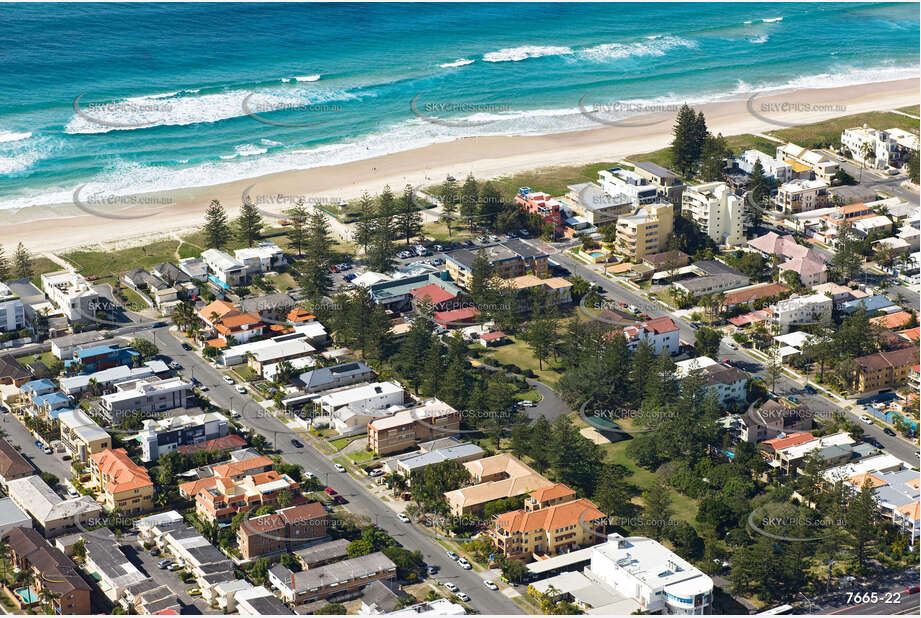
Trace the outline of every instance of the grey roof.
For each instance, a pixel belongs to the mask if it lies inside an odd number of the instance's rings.
[[[315,545],[294,552],[307,566],[323,562],[328,562],[335,559],[347,556],[347,548],[350,542],[342,538],[336,540]]]
[[[169,287],[166,283],[146,270],[141,268],[135,268],[124,273],[124,277],[132,282],[136,286],[145,284],[156,290],[160,290]]]
[[[364,577],[374,573],[379,573],[391,571],[395,572],[397,566],[380,551],[363,556],[349,559],[292,574],[297,592],[304,592],[323,587],[335,582],[345,582]],[[292,573],[288,568],[279,564],[271,569],[272,573],[282,581],[287,583],[291,581]]]
[[[443,462],[478,455],[482,456],[485,452],[482,448],[475,444],[469,443],[465,443],[457,446],[443,448],[420,454],[400,460],[400,465],[412,471]]]
[[[108,337],[104,334],[97,331],[88,331],[59,337],[51,339],[50,342],[60,348],[64,348],[88,344],[97,345],[103,345],[118,344],[122,343],[119,339]]]
[[[85,540],[85,547],[87,554],[95,564],[98,571],[102,571],[106,578],[121,586],[127,585],[148,579],[145,575],[138,570],[128,559],[120,548],[115,536],[109,528],[101,528],[81,535]]]
[[[356,361],[341,364],[330,367],[318,368],[300,375],[299,379],[307,389],[318,389],[327,384],[333,384],[343,379],[353,376],[365,374],[374,372],[369,366],[360,361]]]
[[[646,171],[652,174],[671,179],[676,179],[680,180],[679,176],[673,172],[652,162],[646,161],[635,163],[635,167]]]
[[[295,615],[290,609],[274,596],[267,596],[245,599],[247,604],[260,615]]]
[[[838,459],[842,457],[849,457],[854,454],[851,446],[832,445],[823,448],[814,453],[817,458],[825,460],[829,460]]]
[[[748,374],[737,368],[718,364],[706,367],[703,372],[705,385],[710,386],[717,384],[733,384],[740,381],[744,381],[748,379]]]
[[[529,259],[548,255],[543,251],[535,248],[519,239],[511,239],[499,244],[482,247],[476,251],[483,251],[487,259],[492,263],[519,258]],[[445,256],[471,270],[477,253],[463,248]]]
[[[746,277],[742,272],[724,263],[714,260],[704,260],[695,262],[691,265],[704,272],[708,275],[733,275],[742,277]]]
[[[375,581],[365,587],[362,593],[362,602],[368,606],[376,606],[377,609],[383,612],[389,612],[395,610],[399,604],[400,598],[397,594],[380,581]]]
[[[258,313],[270,311],[286,311],[294,308],[295,302],[290,295],[282,293],[275,293],[244,299],[239,304],[241,311],[248,313],[253,312]]]
[[[10,498],[0,498],[0,529],[12,524],[21,525],[24,521],[31,527],[31,520],[29,516],[16,506]]]
[[[546,256],[546,253],[519,239],[510,239],[503,243],[505,246],[523,257],[528,258]]]
[[[10,354],[2,354],[0,357],[0,381],[7,379],[15,381],[23,380],[32,377],[30,373],[25,366],[16,361],[15,357]]]
[[[174,264],[168,262],[164,262],[153,267],[153,271],[166,281],[171,284],[191,281],[191,277],[186,273],[180,269]]]

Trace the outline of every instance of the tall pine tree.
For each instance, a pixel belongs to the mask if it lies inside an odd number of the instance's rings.
[[[287,213],[290,220],[290,226],[287,234],[290,247],[296,252],[297,256],[301,256],[308,237],[307,223],[308,219],[308,213],[304,205],[303,199],[299,199],[294,207]]]
[[[422,216],[416,207],[413,187],[407,183],[403,192],[399,199],[397,216],[395,218],[395,225],[399,237],[403,239],[408,246],[410,243],[411,239],[421,234],[423,225],[422,222]]]
[[[19,242],[14,257],[15,272],[17,277],[21,279],[30,279],[33,274],[33,266],[31,253],[26,248],[21,241]]]
[[[237,239],[242,242],[248,247],[252,247],[260,237],[263,226],[262,218],[258,210],[254,204],[247,199],[242,205],[239,217],[235,220]]]
[[[218,200],[212,200],[205,214],[205,223],[202,229],[205,239],[206,245],[210,248],[221,249],[228,243],[232,235],[232,231],[228,222],[226,212]]]

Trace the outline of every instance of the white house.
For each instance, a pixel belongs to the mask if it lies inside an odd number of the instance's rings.
[[[696,370],[700,371],[705,387],[716,395],[722,406],[729,406],[735,403],[744,402],[746,398],[746,388],[749,376],[744,372],[736,368],[723,365],[708,357],[704,356],[676,362],[676,375],[681,378]]]
[[[81,274],[65,270],[41,274],[42,288],[50,301],[56,307],[71,321],[92,321],[100,310],[105,311],[111,306],[110,302],[93,289]]]
[[[774,200],[778,208],[785,213],[797,213],[825,207],[828,200],[828,184],[821,180],[815,180],[795,179],[780,186]]]
[[[377,382],[379,383],[364,384],[347,388],[329,393],[320,397],[316,401],[316,406],[325,414],[332,416],[334,412],[349,407],[354,410],[380,410],[390,406],[401,406],[404,401],[404,389],[395,382]]]
[[[611,196],[625,195],[634,207],[653,203],[657,201],[658,191],[657,187],[649,183],[647,179],[633,172],[620,168],[613,168],[606,170],[598,171],[598,181],[606,195]]]
[[[227,285],[232,287],[240,285],[245,281],[246,271],[244,264],[225,252],[217,249],[208,249],[201,253],[201,257],[214,277]]]
[[[862,164],[881,169],[889,167],[900,167],[908,158],[912,150],[918,151],[918,136],[899,129],[879,130],[871,128],[865,126],[846,129],[841,133],[841,142],[843,147],[850,151],[851,157]]]
[[[744,152],[736,159],[736,163],[739,168],[746,173],[751,174],[756,162],[760,161],[762,166],[764,175],[779,183],[783,183],[792,179],[793,173],[791,164],[771,156],[758,150],[752,149]]]
[[[146,462],[156,461],[159,457],[176,450],[181,446],[194,444],[226,436],[229,430],[229,420],[221,413],[208,412],[195,415],[182,415],[159,419],[147,419],[143,421],[143,427],[137,435],[137,439],[141,446],[141,461]]]
[[[678,353],[680,345],[678,328],[670,317],[666,316],[649,320],[643,323],[626,327],[622,330],[629,348],[635,350],[641,341],[645,341],[653,350],[656,355],[661,354],[663,350],[667,350],[670,355],[674,355]]]
[[[700,230],[706,234],[717,244],[731,247],[742,244],[746,241],[744,231],[746,226],[747,208],[744,200],[733,193],[725,182],[712,182],[699,185],[687,187],[682,196],[682,214],[693,220]]]
[[[830,323],[832,315],[833,300],[824,294],[813,294],[806,296],[798,296],[779,301],[769,307],[774,313],[773,320],[779,327],[781,334],[789,333],[791,327],[805,324],[824,323]]]
[[[258,243],[256,247],[249,247],[235,250],[234,256],[237,261],[243,264],[248,273],[267,272],[287,263],[282,250],[270,241],[263,241]]]
[[[20,330],[26,326],[23,301],[6,285],[0,280],[0,332],[13,331]]]

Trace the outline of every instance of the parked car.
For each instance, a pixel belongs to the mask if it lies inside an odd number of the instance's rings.
[[[54,453],[53,452],[51,448],[47,446],[43,446],[45,447],[42,447],[42,451],[46,454],[50,455]]]
[[[448,550],[447,552],[446,550],[446,555],[450,558],[455,561],[459,560],[459,555],[454,552],[450,550]]]
[[[298,440],[296,439],[291,439],[291,444],[296,448],[303,448],[304,444]]]
[[[484,580],[484,585],[491,590],[495,591],[499,590],[498,586],[494,582],[490,580],[486,580],[485,582]]]
[[[159,556],[161,552],[160,551],[158,548],[155,547],[150,550],[150,554],[153,556]]]
[[[336,494],[338,495],[333,496],[334,501],[338,504],[346,504],[348,501],[341,495]]]
[[[441,568],[436,565],[429,565],[427,568],[427,574],[430,575],[434,575],[438,573],[440,569]]]
[[[410,523],[410,520],[411,521],[409,517],[403,513],[399,513],[397,516],[400,521],[404,523]]]
[[[182,569],[183,568],[181,564],[172,563],[174,564],[170,564],[167,568],[167,570],[172,571],[177,571]]]
[[[157,567],[162,570],[162,569],[166,569],[171,563],[172,565],[172,560],[168,559],[164,559],[157,562]]]
[[[883,432],[887,435],[892,436],[896,436],[896,434],[891,428],[887,427],[885,427],[884,429],[883,427]]]
[[[470,570],[472,569],[472,565],[464,558],[459,558],[457,562],[462,569],[466,570]]]
[[[804,388],[805,391],[810,394],[816,394],[816,389],[810,385],[806,384]]]
[[[331,496],[333,496],[337,494],[336,490],[330,487],[326,487],[324,490],[325,493]]]
[[[187,343],[183,342],[181,345],[182,349],[187,351],[191,351],[192,350],[192,346]]]
[[[787,399],[795,404],[798,404],[799,402],[798,398],[797,397],[792,395],[788,395],[787,398]]]
[[[865,436],[863,439],[866,443],[871,445],[875,448],[882,450],[883,448],[882,444],[879,441],[872,437]]]
[[[873,422],[869,417],[865,415],[861,415],[859,418],[860,421],[866,424],[872,425],[874,423]]]
[[[246,394],[247,390],[243,385],[237,384],[236,386],[235,384],[235,389],[238,393],[242,394]]]
[[[342,465],[338,463],[335,463],[334,466],[337,471],[341,473],[342,473],[346,472],[346,468]]]
[[[445,584],[444,582],[444,587],[448,590],[455,593],[459,591],[459,589],[454,583],[450,582],[446,582]]]
[[[229,376],[225,375],[221,378],[228,384],[234,384],[234,380]]]
[[[457,592],[456,595],[462,602],[470,602],[470,597],[465,593],[461,592]]]
[[[522,407],[530,408],[533,407],[537,407],[538,403],[533,401],[527,400],[521,400],[518,405]]]
[[[188,594],[191,596],[199,596],[203,593],[202,592],[199,588],[193,588],[188,590]]]
[[[169,364],[170,368],[174,369],[175,370],[180,370],[182,369],[182,365],[176,361],[171,361]]]

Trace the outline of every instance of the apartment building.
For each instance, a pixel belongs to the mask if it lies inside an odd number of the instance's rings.
[[[143,428],[139,431],[137,439],[141,447],[141,461],[146,462],[156,461],[159,457],[179,449],[179,447],[216,439],[227,435],[229,430],[229,420],[220,413],[208,412],[195,415],[184,415],[160,419],[147,419],[143,421]]]
[[[100,311],[108,315],[114,307],[112,303],[93,289],[81,274],[65,270],[41,274],[41,286],[49,300],[70,322],[92,322]]]
[[[295,332],[257,341],[252,341],[225,349],[219,359],[220,365],[231,366],[247,362],[249,367],[257,374],[261,376],[267,367],[283,361],[293,361],[307,357],[316,351],[315,347],[309,343],[307,336],[303,333]]]
[[[828,203],[828,184],[821,180],[815,180],[795,179],[780,186],[774,199],[775,204],[782,212],[790,214],[804,212],[826,207]]]
[[[740,170],[747,174],[751,174],[754,168],[755,162],[760,162],[763,170],[763,174],[776,183],[784,183],[793,179],[793,168],[791,164],[787,162],[773,157],[758,150],[752,149],[744,152],[736,159],[736,163]]]
[[[226,477],[216,477],[210,487],[199,489],[195,496],[195,504],[196,512],[201,519],[215,524],[229,522],[237,512],[248,512],[251,508],[277,504],[280,495],[286,495],[289,504],[297,505],[307,500],[298,490],[299,484],[288,475],[271,470],[246,476],[238,480],[232,480]]]
[[[564,305],[572,302],[571,290],[572,283],[561,277],[553,277],[542,279],[533,275],[523,275],[509,280],[510,284],[517,292],[517,310],[525,311],[533,309],[534,299],[539,299],[545,307]]]
[[[659,201],[659,195],[658,188],[641,175],[621,168],[610,168],[610,169],[598,171],[598,182],[605,194],[612,196],[626,196],[630,204],[635,208]]]
[[[724,365],[706,356],[676,362],[676,376],[682,379],[694,371],[700,371],[703,386],[710,392],[715,394],[721,406],[726,407],[745,402],[747,393],[748,374],[736,368]]]
[[[347,407],[357,410],[382,410],[391,406],[402,406],[405,399],[405,390],[397,383],[392,381],[367,384],[362,384],[327,393],[315,400],[315,406],[321,413],[331,416],[336,412]]]
[[[544,558],[576,550],[599,543],[605,539],[606,516],[591,502],[583,498],[577,499],[574,491],[562,484],[555,484],[531,492],[525,501],[524,508],[498,515],[488,533],[504,557],[530,561],[539,557]]]
[[[841,145],[850,152],[851,158],[864,165],[880,169],[884,169],[888,167],[901,167],[908,159],[912,151],[918,151],[918,136],[899,129],[879,130],[865,126],[846,129],[841,133]]]
[[[149,579],[148,575],[144,573],[129,560],[120,546],[114,532],[104,527],[56,539],[55,545],[66,554],[73,557],[76,541],[84,540],[84,570],[92,574],[97,586],[110,602],[116,603],[124,598],[127,588]]]
[[[109,449],[89,456],[90,468],[96,488],[101,491],[102,502],[110,511],[117,508],[122,514],[133,515],[147,512],[153,509],[154,485],[145,468],[133,462],[123,448]]]
[[[206,250],[201,253],[201,258],[207,266],[212,276],[225,286],[230,287],[235,287],[243,284],[246,279],[246,266],[241,262],[225,252],[218,249],[211,248]]]
[[[791,435],[801,432],[808,432],[812,427],[814,414],[812,410],[807,408],[790,408],[774,400],[767,400],[764,404],[758,407],[752,407],[741,416],[741,432],[739,437],[743,441],[754,444],[775,438],[781,435]]]
[[[655,202],[636,209],[629,215],[619,217],[617,221],[615,249],[627,258],[635,262],[641,262],[646,255],[663,252],[667,247],[667,242],[673,231],[674,208],[672,204],[664,202]]]
[[[243,264],[247,274],[262,273],[272,271],[281,266],[287,264],[283,251],[271,241],[261,241],[254,247],[248,247],[235,250],[234,255],[235,260]]]
[[[311,502],[306,504],[284,508],[272,513],[246,519],[242,521],[238,530],[237,539],[241,555],[246,560],[254,559],[262,556],[293,552],[307,544],[325,538],[327,529],[327,512],[320,502]]]
[[[59,382],[60,390],[68,395],[76,395],[88,390],[93,383],[97,388],[104,390],[115,384],[132,380],[137,380],[167,374],[170,370],[164,361],[158,360],[151,360],[138,367],[130,367],[126,365],[120,365],[92,373],[85,373],[61,378]]]
[[[26,327],[24,305],[22,301],[7,285],[0,281],[0,332],[6,332],[17,331]]]
[[[80,408],[60,413],[58,417],[61,441],[68,453],[77,461],[86,462],[90,456],[109,449],[112,444],[110,435],[84,412]]]
[[[586,222],[592,226],[598,226],[616,221],[618,216],[629,213],[634,208],[630,198],[626,194],[609,195],[599,186],[592,182],[568,185],[568,191],[562,202],[570,211],[584,218]]]
[[[743,244],[745,240],[745,230],[748,226],[748,211],[745,201],[733,193],[725,182],[712,182],[688,187],[682,195],[682,214],[693,221],[699,229],[718,245],[733,247]]]
[[[47,542],[39,533],[32,529],[20,527],[9,530],[2,539],[9,551],[9,564],[15,569],[28,575],[25,586],[29,591],[32,599],[47,599],[51,613],[61,615],[88,615],[93,613],[91,598],[92,589],[80,575],[74,563],[58,549]],[[23,598],[9,594],[11,598]]]
[[[482,458],[486,452],[476,444],[468,443],[462,443],[453,438],[440,438],[419,445],[419,450],[396,456],[384,463],[385,471],[401,473],[411,486],[413,474],[430,466],[449,461],[454,461],[460,464]]]
[[[831,321],[833,305],[832,299],[822,294],[814,294],[806,296],[798,296],[779,301],[769,307],[773,313],[772,320],[778,327],[781,334],[786,334],[793,328],[808,324],[827,323]]]
[[[458,517],[466,515],[481,513],[486,503],[497,499],[523,495],[554,484],[515,457],[506,453],[467,462],[463,464],[471,476],[473,484],[456,490],[445,492],[444,496],[453,515]]]
[[[655,541],[644,537],[623,538],[620,534],[609,534],[606,543],[593,547],[591,551],[591,561],[588,571],[593,580],[607,585],[626,597],[638,603],[643,613],[682,614],[699,615],[711,613],[710,609],[713,599],[713,580],[693,565]]]
[[[543,278],[549,276],[549,255],[518,239],[512,239],[499,244],[480,248],[476,252],[468,250],[458,250],[445,255],[445,266],[450,277],[461,287],[469,289],[472,281],[473,267],[477,254],[481,252],[489,263],[494,274],[505,279],[530,274]]]
[[[306,603],[338,596],[345,596],[375,581],[393,581],[396,577],[396,565],[380,551],[363,556],[349,559],[295,573],[283,565],[277,564],[270,569],[268,575],[269,581],[285,601],[294,604]]]
[[[9,496],[17,506],[32,517],[36,528],[45,538],[53,538],[62,534],[70,533],[99,519],[103,511],[101,506],[92,498],[87,496],[64,500],[38,476],[34,475],[7,482],[7,488]]]
[[[186,408],[191,405],[193,386],[178,376],[162,380],[153,378],[115,384],[116,392],[101,396],[99,410],[110,423],[117,424],[125,414],[138,410],[149,413],[154,413],[179,408]]]
[[[391,416],[373,420],[368,425],[368,445],[372,451],[381,456],[404,451],[414,447],[421,442],[450,436],[456,434],[460,428],[461,414],[456,410],[438,399],[432,399],[423,402],[417,406],[400,411]]]
[[[881,352],[857,358],[858,368],[858,388],[860,392],[865,392],[901,386],[908,382],[911,374],[911,369],[918,364],[919,352],[918,345],[889,351]]]
[[[524,209],[528,213],[536,214],[541,217],[544,223],[551,225],[557,230],[562,224],[561,206],[560,202],[552,198],[548,194],[541,192],[533,191],[528,187],[521,187],[515,197],[514,202]]]
[[[92,373],[120,366],[133,366],[140,358],[139,353],[132,348],[115,344],[104,344],[76,349],[71,360],[64,360],[64,366],[68,373]]]

